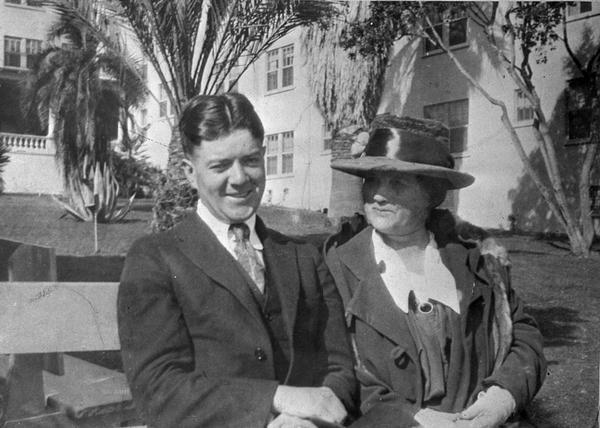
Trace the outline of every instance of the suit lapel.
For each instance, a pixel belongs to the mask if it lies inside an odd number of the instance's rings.
[[[276,287],[281,302],[282,312],[287,334],[290,341],[291,349],[293,349],[294,326],[296,318],[299,294],[300,284],[295,246],[279,241],[276,236],[269,232],[260,218],[257,217],[256,226],[257,233],[263,244],[263,256],[265,261],[265,265],[266,278],[269,286]]]
[[[369,226],[346,244],[340,247],[338,251],[341,262],[351,271],[355,278],[355,283],[350,285],[352,292],[352,296],[345,310],[360,319],[404,349],[413,360],[417,361],[416,354],[416,348],[406,320],[401,311],[395,304],[382,279],[374,258],[374,251],[371,236],[373,229]]]
[[[242,273],[239,265],[236,261],[217,239],[208,226],[194,213],[189,215],[173,229],[180,250],[209,277],[221,286],[229,290],[263,327],[263,322],[256,302],[250,291],[246,276]]]

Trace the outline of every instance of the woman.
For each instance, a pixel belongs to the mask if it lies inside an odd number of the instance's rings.
[[[527,426],[520,414],[539,389],[545,376],[545,362],[542,351],[542,338],[534,320],[523,312],[523,304],[511,288],[507,270],[491,257],[482,255],[480,249],[459,240],[443,223],[444,216],[435,208],[442,203],[448,190],[466,187],[474,181],[473,176],[453,170],[454,162],[448,150],[448,129],[438,122],[398,117],[387,114],[375,118],[363,155],[359,158],[333,161],[332,168],[363,177],[364,210],[369,226],[344,244],[331,247],[327,253],[327,261],[343,300],[356,358],[357,376],[361,384],[361,416],[353,426],[378,427],[472,427]]]

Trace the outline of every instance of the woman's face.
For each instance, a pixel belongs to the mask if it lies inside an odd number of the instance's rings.
[[[428,194],[415,175],[390,172],[383,172],[365,179],[362,189],[364,204],[364,209],[368,222],[380,233],[390,235],[407,235],[425,227],[425,223],[429,213],[430,203]]]

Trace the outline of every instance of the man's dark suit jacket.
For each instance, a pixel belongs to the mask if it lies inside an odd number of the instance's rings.
[[[196,214],[191,214],[170,231],[141,238],[130,249],[121,278],[118,301],[119,330],[124,367],[136,406],[149,425],[163,427],[264,427],[270,416],[274,393],[279,383],[275,377],[271,343],[259,309],[246,283],[248,277],[237,262]],[[290,346],[290,368],[283,383],[294,386],[328,386],[350,408],[355,388],[351,354],[346,334],[341,300],[318,250],[310,245],[293,240],[267,228],[257,218],[256,231],[264,246],[263,254],[266,266],[266,281],[278,291]]]

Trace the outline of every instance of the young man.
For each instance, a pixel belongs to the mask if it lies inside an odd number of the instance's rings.
[[[265,186],[263,127],[251,104],[242,94],[226,94],[215,96],[196,96],[186,107],[179,123],[185,155],[184,170],[189,180],[199,193],[198,210],[168,232],[145,237],[135,243],[128,254],[121,280],[118,303],[119,327],[124,366],[136,405],[149,425],[165,427],[313,427],[320,423],[341,424],[346,417],[355,387],[352,364],[343,318],[342,303],[317,249],[266,228],[256,214]]]

